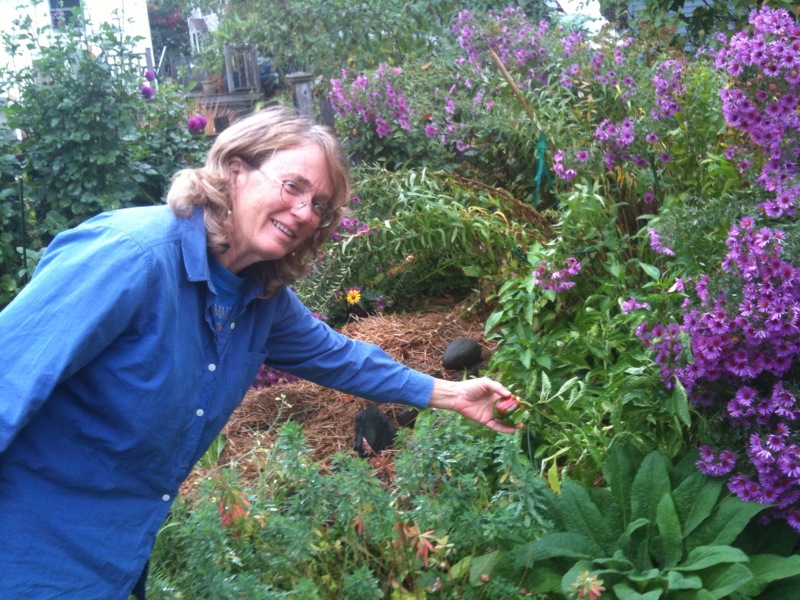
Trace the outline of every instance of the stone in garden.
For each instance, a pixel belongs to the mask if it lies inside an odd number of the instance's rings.
[[[444,352],[442,363],[445,369],[455,370],[470,369],[479,363],[481,358],[481,346],[471,338],[458,338],[449,343]]]

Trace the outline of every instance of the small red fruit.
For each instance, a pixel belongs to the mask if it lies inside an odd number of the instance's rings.
[[[506,425],[514,426],[513,415],[520,409],[520,401],[513,395],[509,395],[498,399],[495,401],[493,409],[493,415],[495,419]]]

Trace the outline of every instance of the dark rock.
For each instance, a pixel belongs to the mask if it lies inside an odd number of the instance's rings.
[[[354,448],[361,457],[376,456],[384,449],[392,445],[397,430],[388,417],[376,405],[370,405],[357,413],[355,419],[355,431]]]
[[[481,346],[471,338],[458,338],[449,343],[444,352],[442,363],[445,369],[456,370],[468,369],[473,367],[480,362],[481,356]]]

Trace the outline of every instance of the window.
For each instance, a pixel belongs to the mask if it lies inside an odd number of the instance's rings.
[[[52,27],[56,28],[68,26],[76,27],[79,26],[78,20],[75,12],[81,8],[81,0],[49,0]]]

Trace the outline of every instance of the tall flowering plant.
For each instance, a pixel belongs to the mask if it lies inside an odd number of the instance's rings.
[[[744,133],[749,145],[760,151],[760,170],[755,175],[756,180],[771,196],[758,207],[770,217],[793,216],[800,191],[798,163],[800,148],[797,143],[800,125],[800,27],[790,13],[784,10],[765,7],[751,13],[749,21],[753,30],[735,33],[716,55],[716,67],[731,75],[731,84],[720,91],[724,116],[729,126]],[[738,158],[740,166],[744,171],[753,165],[753,151],[746,146],[733,146],[727,150],[730,158]]]
[[[352,114],[359,116],[364,122],[371,125],[379,138],[391,137],[396,130],[413,130],[411,122],[413,113],[407,100],[394,80],[402,75],[402,69],[398,67],[392,68],[382,63],[375,72],[370,76],[346,69],[342,70],[342,78],[332,79],[329,99],[335,111],[341,116]]]
[[[655,350],[665,383],[681,382],[694,404],[720,413],[722,429],[733,428],[735,434],[727,436],[733,446],[715,450],[707,444],[701,445],[698,468],[708,475],[721,476],[733,473],[739,458],[740,469],[729,481],[729,489],[744,500],[774,504],[773,515],[787,520],[795,529],[800,530],[800,444],[796,423],[800,416],[795,387],[789,375],[800,350],[800,270],[783,259],[785,234],[781,230],[757,226],[754,219],[747,217],[732,228],[727,242],[729,249],[722,268],[731,278],[727,292],[711,293],[708,276],[700,277],[695,284],[699,306],[688,305],[681,325],[642,325],[638,332],[645,344]],[[685,349],[691,351],[692,361],[682,358]]]
[[[794,372],[800,352],[800,274],[787,249],[793,240],[777,225],[759,225],[757,218],[746,216],[730,228],[721,277],[700,276],[696,282],[697,304],[686,302],[682,325],[642,325],[638,334],[654,350],[668,386],[680,381],[694,404],[717,420],[719,426],[701,448],[697,468],[710,476],[729,476],[728,489],[744,500],[773,505],[770,513],[800,531],[800,438],[796,424],[800,416]],[[798,189],[798,80],[800,29],[787,12],[764,7],[750,15],[751,31],[737,32],[717,54],[717,66],[732,75],[730,85],[721,91],[722,111],[729,126],[745,134],[745,143],[729,148],[728,154],[743,171],[760,164],[755,180],[769,196],[758,207],[765,218],[793,216]]]

